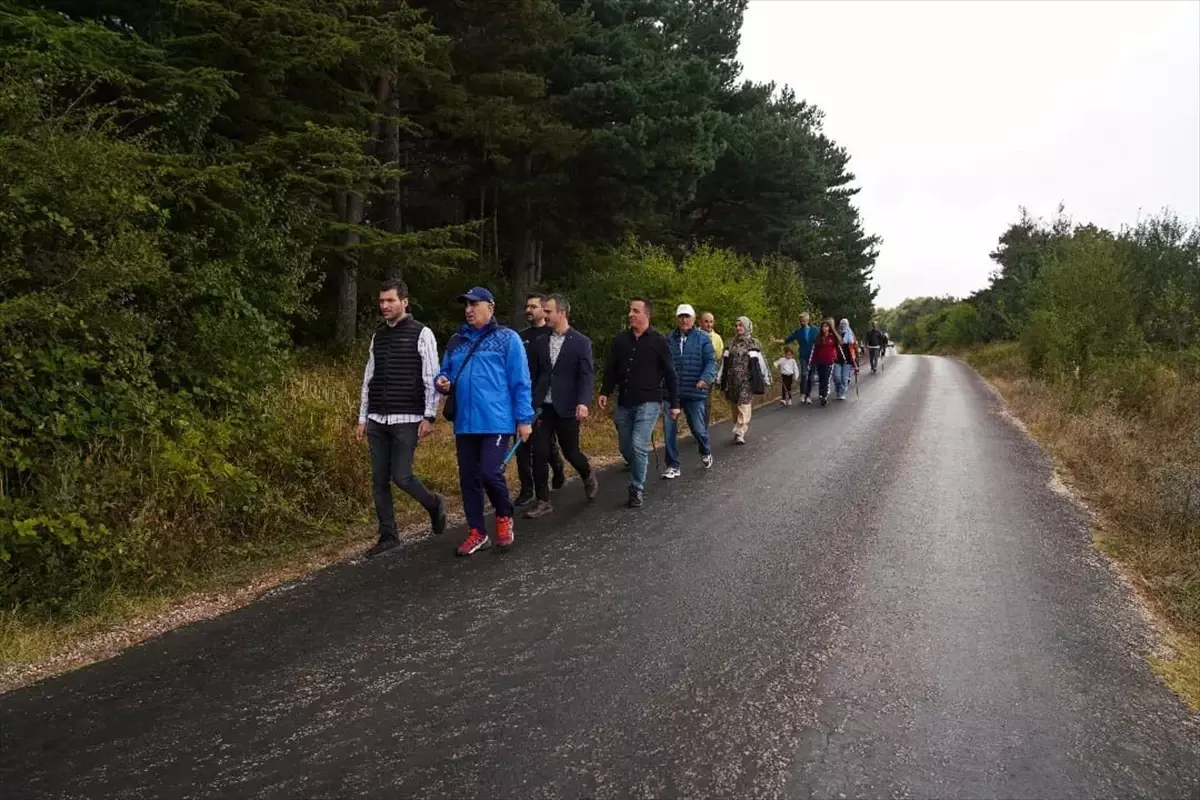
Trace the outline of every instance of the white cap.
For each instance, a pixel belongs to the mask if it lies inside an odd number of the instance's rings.
[[[675,316],[679,316],[684,315],[695,316],[695,309],[689,304],[685,304],[678,305]]]

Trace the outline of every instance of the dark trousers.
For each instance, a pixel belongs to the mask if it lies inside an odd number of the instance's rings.
[[[789,400],[792,396],[792,387],[794,380],[794,376],[790,375],[781,375],[781,396],[783,400]]]
[[[811,394],[812,385],[815,377],[819,379],[819,397],[827,397],[830,382],[834,366],[833,364],[816,364],[811,369],[808,376],[809,390],[806,394]]]
[[[529,441],[521,444],[518,448],[516,454],[520,492],[521,496],[533,494],[535,485],[533,436]],[[556,476],[562,475],[565,469],[562,457],[559,452],[558,445],[552,436],[551,443],[551,454],[549,462]]]
[[[509,434],[464,434],[455,436],[462,497],[465,514],[470,528],[486,533],[484,510],[485,496],[491,501],[497,517],[513,517],[514,511],[503,469],[503,462],[508,450],[510,438]]]
[[[870,365],[872,370],[876,370],[880,355],[880,349],[876,347],[872,348],[869,348]]]
[[[373,498],[378,519],[381,539],[396,538],[397,534],[393,497],[391,488],[392,482],[432,514],[436,509],[436,499],[413,473],[412,468],[413,459],[418,440],[419,423],[387,425],[368,420],[366,430],[371,459]]]
[[[549,475],[552,457],[558,456],[553,448],[556,440],[567,460],[585,481],[591,473],[590,463],[580,449],[580,422],[573,417],[564,418],[557,415],[552,405],[546,403],[542,408],[542,414],[535,428],[533,438],[535,487],[537,499],[549,501]]]

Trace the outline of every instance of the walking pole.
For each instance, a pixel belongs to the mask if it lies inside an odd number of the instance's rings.
[[[518,434],[514,437],[515,441],[502,462],[501,469],[505,469],[507,465],[517,450],[523,442]],[[536,412],[532,427],[535,432],[540,423],[541,411],[540,409]],[[530,441],[533,437],[531,432]]]

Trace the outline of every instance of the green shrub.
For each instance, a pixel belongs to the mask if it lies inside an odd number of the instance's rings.
[[[611,339],[627,327],[627,299],[641,294],[649,297],[654,304],[654,326],[666,333],[675,327],[674,310],[679,303],[691,303],[699,314],[710,312],[716,317],[716,330],[725,338],[732,336],[735,318],[745,315],[755,324],[755,334],[762,342],[793,329],[798,310],[804,308],[806,294],[794,263],[777,257],[758,264],[731,251],[702,246],[687,252],[679,262],[660,248],[630,243],[614,252],[588,255],[569,291],[573,306],[573,324],[592,338],[599,358],[606,356]]]

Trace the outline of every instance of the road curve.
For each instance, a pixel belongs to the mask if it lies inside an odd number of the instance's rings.
[[[454,533],[391,558],[334,567],[229,615],[170,633],[110,661],[0,697],[0,786],[4,797],[682,797],[1179,797],[1200,795],[1200,733],[1195,720],[1149,671],[1143,657],[1152,635],[1113,573],[1091,548],[1086,524],[1067,499],[1051,490],[1049,459],[1011,423],[981,380],[962,363],[929,357],[896,356],[847,403],[756,412],[747,447],[731,447],[726,426],[715,429],[717,464],[705,474],[690,443],[684,444],[684,478],[650,483],[644,510],[623,510],[622,476],[607,473],[597,505],[587,508],[577,481],[561,491],[555,516],[519,524],[514,552],[454,559]]]

